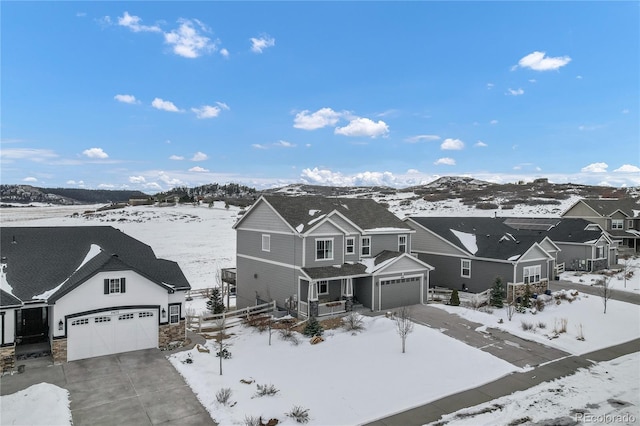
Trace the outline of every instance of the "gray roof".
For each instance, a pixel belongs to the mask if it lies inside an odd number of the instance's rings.
[[[361,229],[368,230],[383,228],[397,228],[411,230],[411,228],[382,205],[371,199],[363,198],[335,198],[315,196],[264,196],[264,198],[283,218],[291,227],[301,233],[308,231],[317,223],[316,219],[335,211],[339,212]],[[309,212],[315,212],[311,216]]]
[[[367,266],[363,263],[345,263],[341,265],[317,267],[303,268],[303,270],[310,278],[315,280],[320,279],[328,279],[346,277],[366,276],[370,275],[367,271]],[[373,258],[373,264],[377,266],[384,262],[401,256],[403,253],[395,251],[384,250],[374,257]]]
[[[581,201],[590,207],[603,217],[609,216],[619,209],[621,211],[629,217],[637,217],[638,215],[636,212],[640,211],[640,200],[629,198],[624,198],[620,199],[582,199]]]
[[[151,247],[110,226],[83,226],[79,227],[2,227],[0,237],[1,256],[7,265],[6,274],[7,281],[13,289],[13,295],[23,301],[28,301],[63,284],[47,301],[53,301],[70,291],[98,272],[132,270],[144,276],[153,282],[166,288],[189,289],[190,285],[177,263],[157,258]],[[101,248],[99,253],[82,265],[93,244]]]
[[[3,290],[0,290],[0,307],[19,306],[23,304],[20,300],[8,293]]]
[[[585,230],[591,222],[581,219],[566,219],[550,218],[546,219],[532,218],[508,218],[468,217],[410,217],[417,223],[430,230],[459,248],[468,252],[470,251],[453,231],[461,232],[475,235],[475,241],[478,249],[473,255],[477,257],[506,260],[522,255],[535,243],[541,242],[546,236],[555,242],[569,242],[584,243],[598,239],[602,235],[601,231]]]

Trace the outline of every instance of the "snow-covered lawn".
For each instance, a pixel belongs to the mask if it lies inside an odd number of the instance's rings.
[[[393,320],[384,317],[365,318],[365,330],[355,335],[340,328],[324,332],[325,342],[313,345],[301,334],[298,346],[282,340],[275,331],[269,347],[267,331],[261,334],[253,328],[245,327],[238,329],[237,334],[228,340],[232,358],[223,361],[223,375],[219,376],[219,359],[215,355],[215,341],[207,341],[212,353],[201,353],[196,349],[171,356],[170,360],[182,375],[214,419],[221,424],[244,424],[245,417],[278,418],[281,424],[297,424],[294,420],[284,415],[296,405],[309,410],[310,424],[323,425],[344,425],[365,422],[429,402],[444,396],[481,385],[518,370],[515,366],[427,327],[417,325],[407,339],[407,353],[401,353],[401,342]],[[215,393],[224,388],[231,388],[233,406],[224,406],[217,402]],[[258,384],[275,386],[279,391],[275,396],[255,397]],[[250,384],[242,384],[240,379],[254,382]],[[192,363],[184,362],[189,357]]]
[[[566,418],[581,423],[628,425],[637,425],[640,418],[640,385],[639,378],[640,354],[635,353],[609,361],[600,363],[587,369],[581,369],[574,375],[544,383],[531,388],[444,416],[438,424],[452,426],[472,425],[476,426],[517,424],[512,422],[527,418],[526,425],[547,420],[546,424],[574,424],[567,422],[561,423],[559,419]]]
[[[571,296],[576,292],[564,290],[553,294],[565,293],[567,298],[574,301],[562,300],[558,306],[556,299],[544,295],[540,298],[547,297],[551,299],[544,309],[533,314],[531,309],[527,309],[525,313],[515,313],[509,322],[506,308],[490,308],[493,312],[489,313],[469,308],[435,304],[430,305],[458,315],[471,321],[483,324],[482,330],[488,327],[501,329],[522,338],[539,342],[578,355],[629,341],[640,337],[640,309],[638,305],[611,300],[607,301],[607,313],[603,314],[604,306],[602,297],[589,295],[578,292],[576,297]],[[567,320],[566,332],[559,334],[557,338],[550,339],[554,329],[560,327],[563,319]],[[533,328],[527,331],[523,330],[523,323],[531,324]],[[584,341],[577,339],[582,333]]]
[[[636,293],[640,293],[640,257],[635,257],[627,260],[621,258],[618,263],[626,266],[626,272],[629,275],[625,281],[625,275],[624,271],[620,271],[611,275],[611,279],[609,282],[610,288],[619,291],[623,291]],[[560,274],[560,279],[588,286],[594,286],[606,276],[599,274],[569,271]]]
[[[59,387],[52,384],[44,383],[33,385],[26,389],[0,398],[0,423],[3,425],[36,425],[59,426],[72,424],[72,418],[69,406],[69,392],[65,389]]]

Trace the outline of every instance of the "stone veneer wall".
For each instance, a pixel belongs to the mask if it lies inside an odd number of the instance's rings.
[[[51,350],[52,356],[54,363],[58,363],[67,362],[67,341],[66,337],[61,339],[55,339],[52,341]]]
[[[165,348],[172,342],[184,342],[186,333],[186,325],[185,320],[181,320],[178,324],[165,324],[159,326],[159,348]]]
[[[0,365],[2,373],[12,371],[14,368],[16,359],[15,354],[15,344],[11,346],[0,347]]]
[[[507,302],[509,303],[516,298],[521,297],[525,294],[526,290],[526,284],[520,284],[512,285],[512,284],[507,286]],[[548,279],[544,279],[536,283],[529,284],[529,289],[531,294],[544,294],[548,288]],[[515,290],[515,296],[511,293]]]

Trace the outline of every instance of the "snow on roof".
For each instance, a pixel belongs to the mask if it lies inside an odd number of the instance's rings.
[[[324,218],[326,215],[324,214],[319,216],[318,217],[313,219],[306,224],[308,225],[312,225],[317,222]]]
[[[375,228],[367,229],[363,230],[368,233],[392,233],[401,232],[405,233],[409,231],[409,230],[405,228],[385,227],[381,227],[379,228]]]
[[[92,244],[87,254],[84,259],[74,272],[75,273],[87,263],[101,252],[102,248],[96,244]],[[73,274],[73,272],[70,277],[67,277],[64,281],[54,288],[46,291],[38,295],[33,296],[32,299],[37,300],[46,300],[50,298],[54,294],[66,283]]]
[[[365,272],[368,273],[372,273],[375,269],[375,259],[373,258],[365,258],[360,260],[360,263],[364,265],[366,268]]]
[[[302,232],[304,228],[304,224],[300,224],[295,228],[298,233],[301,233]]]
[[[522,256],[520,255],[515,255],[510,257],[506,260],[512,261],[515,261],[519,259]]]
[[[11,295],[15,297],[12,286],[9,284],[6,278],[6,274],[4,271],[4,267],[0,272],[0,289]]]
[[[450,230],[460,241],[463,245],[470,253],[475,254],[478,250],[476,239],[476,235],[450,229]]]
[[[318,213],[322,211],[320,210],[314,209],[310,209],[308,212],[309,216],[314,216]]]

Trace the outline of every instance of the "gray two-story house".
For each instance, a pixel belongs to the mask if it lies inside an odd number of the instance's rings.
[[[627,198],[623,199],[582,199],[578,201],[562,214],[562,218],[581,218],[599,225],[610,237],[617,244],[619,255],[631,254],[640,252],[640,203],[638,199]]]
[[[359,305],[377,311],[426,302],[429,284],[430,265],[410,255],[411,240],[415,231],[383,206],[371,199],[333,198],[314,196],[261,196],[233,226],[237,233],[237,307],[243,307],[274,300],[277,306],[301,317],[326,315],[348,311]]]

